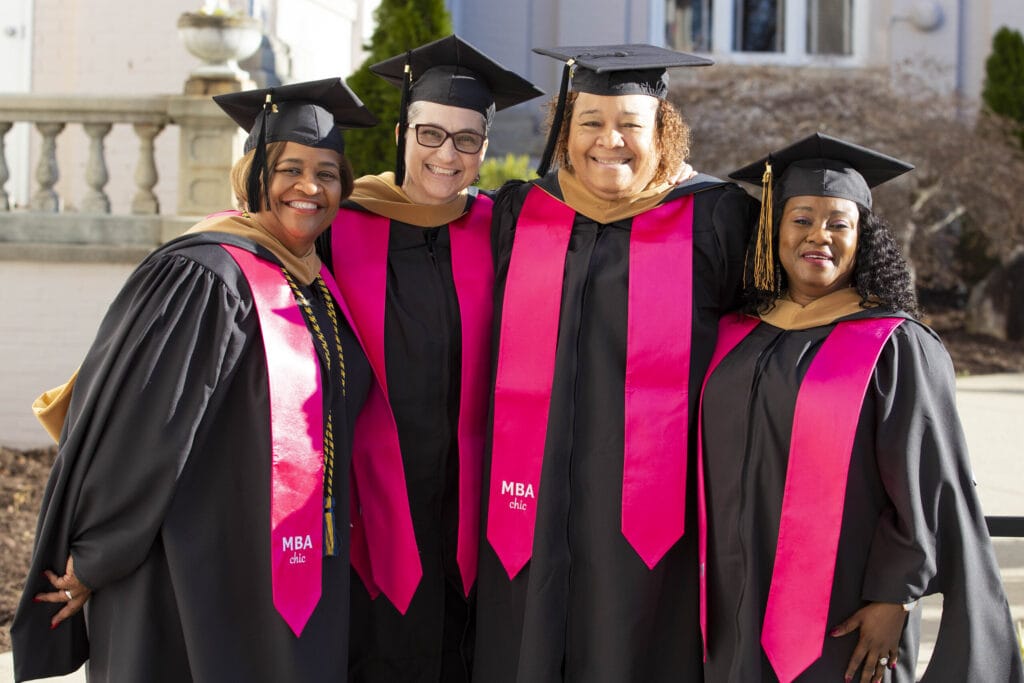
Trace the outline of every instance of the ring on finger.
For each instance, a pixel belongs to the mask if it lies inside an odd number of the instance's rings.
[[[889,658],[885,656],[883,656],[879,658],[878,663],[879,666],[884,667],[889,663]]]
[[[70,590],[65,589],[63,592],[69,601],[73,600],[73,596]]]

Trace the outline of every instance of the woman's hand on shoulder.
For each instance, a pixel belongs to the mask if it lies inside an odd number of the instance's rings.
[[[842,637],[859,629],[859,640],[845,672],[845,681],[853,681],[857,671],[864,664],[860,679],[861,683],[877,683],[882,681],[886,667],[895,668],[897,661],[900,639],[907,615],[903,605],[894,603],[872,602],[860,609],[830,632],[831,637]]]
[[[48,570],[44,571],[44,575],[54,588],[53,592],[39,593],[32,599],[36,602],[61,603],[65,605],[52,617],[50,629],[54,629],[62,622],[80,611],[91,596],[92,591],[81,582],[74,573],[74,559],[69,555],[66,564],[64,576],[58,576],[55,572]]]

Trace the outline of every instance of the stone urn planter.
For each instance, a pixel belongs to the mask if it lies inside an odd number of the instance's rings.
[[[262,26],[259,20],[243,14],[231,12],[222,13],[186,12],[179,17],[177,24],[179,36],[189,52],[204,62],[192,71],[186,85],[185,94],[207,95],[236,91],[253,86],[248,74],[238,67],[238,60],[248,58],[259,48],[262,38]]]

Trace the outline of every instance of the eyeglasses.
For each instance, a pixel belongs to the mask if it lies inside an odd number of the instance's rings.
[[[460,131],[452,133],[435,125],[425,124],[409,124],[408,127],[415,130],[417,142],[424,147],[433,148],[440,148],[448,138],[452,139],[454,147],[457,151],[467,154],[475,154],[480,151],[486,137],[474,131]]]

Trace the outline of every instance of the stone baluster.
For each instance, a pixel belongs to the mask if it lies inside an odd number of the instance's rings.
[[[10,177],[6,159],[6,155],[4,139],[6,135],[11,129],[13,124],[10,122],[0,122],[0,212],[8,212],[10,208],[8,193],[3,189]]]
[[[104,138],[111,131],[112,123],[86,123],[82,125],[89,138],[89,155],[86,168],[85,178],[89,188],[82,200],[82,211],[87,213],[110,214],[110,201],[103,189],[109,180],[109,175],[104,156]]]
[[[53,123],[39,122],[35,124],[42,137],[42,142],[36,176],[39,186],[31,201],[31,211],[58,213],[60,203],[58,194],[53,188],[59,178],[59,172],[56,157],[56,137],[65,127],[65,123]]]
[[[138,161],[135,172],[135,181],[138,189],[132,201],[131,210],[133,214],[155,215],[159,213],[159,200],[152,190],[158,181],[158,174],[155,162],[154,147],[154,139],[163,130],[163,124],[136,123],[133,127],[140,141]]]

